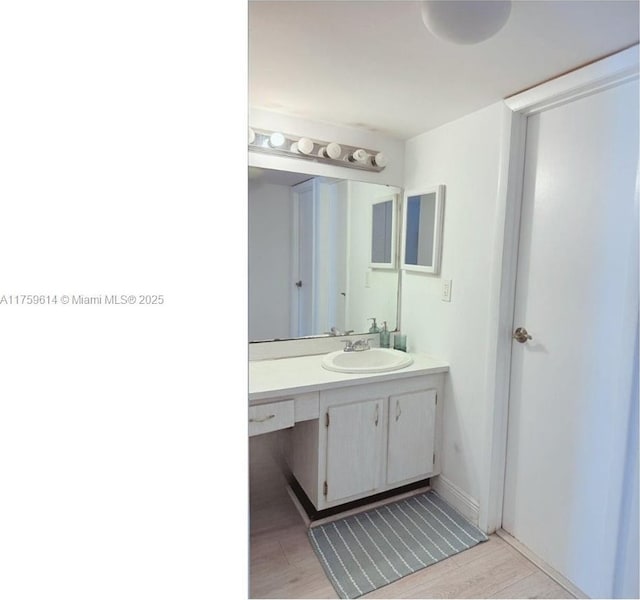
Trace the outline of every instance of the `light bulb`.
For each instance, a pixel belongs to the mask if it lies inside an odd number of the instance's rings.
[[[323,157],[330,158],[335,160],[339,158],[342,151],[340,145],[334,142],[330,142],[326,147],[323,147],[319,150],[318,155]]]
[[[255,131],[251,128],[249,128],[248,131],[248,143],[251,144],[255,141],[255,136],[256,138]]]
[[[297,148],[299,152],[306,155],[311,154],[314,146],[313,142],[307,138],[300,138],[297,143]]]
[[[290,147],[290,152],[297,153],[299,152],[298,145],[298,143],[297,142],[293,142]]]
[[[366,163],[369,156],[367,152],[362,149],[357,149],[349,155],[348,160],[351,162],[357,162],[362,164]]]
[[[387,164],[387,160],[385,155],[381,152],[379,152],[372,158],[372,162],[374,166],[381,167],[385,167]]]
[[[271,147],[277,148],[281,146],[285,143],[285,139],[283,134],[279,132],[273,132],[269,138],[269,143]]]

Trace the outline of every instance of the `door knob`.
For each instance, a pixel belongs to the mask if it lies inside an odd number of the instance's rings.
[[[524,343],[527,341],[532,339],[532,336],[528,334],[527,330],[523,327],[518,327],[514,332],[512,337],[520,343]]]

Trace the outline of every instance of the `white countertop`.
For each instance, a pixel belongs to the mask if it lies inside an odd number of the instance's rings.
[[[347,382],[364,383],[389,380],[445,372],[449,370],[448,363],[424,354],[411,353],[414,362],[406,368],[384,373],[370,373],[362,374],[342,373],[326,370],[321,365],[322,355],[303,356],[268,360],[249,361],[249,402],[252,403],[281,395],[310,392],[344,386]]]

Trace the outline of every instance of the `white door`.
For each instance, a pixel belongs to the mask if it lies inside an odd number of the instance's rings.
[[[384,399],[373,399],[352,404],[335,406],[328,408],[329,424],[327,431],[327,459],[326,463],[327,501],[343,499],[375,490],[379,485],[379,475],[382,446],[383,412]]]
[[[315,274],[315,185],[313,181],[307,181],[292,187],[294,207],[294,215],[297,215],[294,234],[293,263],[293,271],[294,297],[293,302],[292,337],[302,337],[314,334],[314,304]]]
[[[611,597],[619,528],[624,466],[638,301],[637,278],[638,261],[633,232],[638,225],[634,209],[638,156],[638,84],[637,80],[553,108],[528,118],[514,328],[524,327],[532,339],[513,343],[503,521],[502,527],[591,597]]]
[[[387,483],[392,484],[420,477],[425,477],[433,472],[434,458],[435,428],[436,390],[425,390],[417,392],[391,396],[389,400],[389,418],[387,469]]]

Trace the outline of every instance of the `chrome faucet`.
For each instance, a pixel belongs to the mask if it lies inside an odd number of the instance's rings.
[[[365,338],[361,338],[363,339],[356,340],[352,342],[351,340],[344,340],[345,345],[344,352],[355,352],[369,350],[370,348],[369,340]]]

